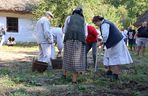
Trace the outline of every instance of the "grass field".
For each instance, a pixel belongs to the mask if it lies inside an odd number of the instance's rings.
[[[136,56],[135,53],[131,52],[132,57],[134,61],[134,64],[129,65],[120,67],[122,68],[122,72],[120,76],[120,80],[118,81],[111,81],[108,79],[104,77],[105,69],[102,63],[101,64],[102,58],[102,56],[97,58],[101,61],[99,61],[99,70],[97,74],[96,73],[96,77],[94,80],[94,69],[90,68],[89,72],[85,73],[86,74],[79,75],[78,81],[79,83],[75,85],[71,84],[71,73],[69,74],[67,79],[65,80],[61,78],[62,70],[58,70],[46,71],[44,73],[32,72],[31,70],[32,58],[37,56],[38,47],[34,44],[20,44],[12,47],[4,46],[0,47],[0,96],[148,96],[148,48],[144,57],[140,56]],[[89,53],[89,64],[92,64],[92,60],[91,53]]]

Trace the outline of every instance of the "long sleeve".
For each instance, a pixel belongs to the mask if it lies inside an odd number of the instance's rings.
[[[58,38],[57,36],[57,45],[58,49],[62,50],[63,48],[63,36],[59,36]]]
[[[101,29],[100,29],[102,33],[103,40],[104,44],[107,40],[109,35],[109,31],[110,25],[106,23],[104,23],[103,25],[102,23]]]
[[[96,37],[100,40],[102,40],[102,38],[101,33],[99,29],[96,29],[97,33],[98,33],[98,37]]]
[[[44,35],[46,39],[47,39],[49,43],[53,43],[53,37],[51,32],[50,25],[49,21],[45,20],[44,22],[43,20],[43,25]]]
[[[57,34],[57,46],[59,50],[62,50],[63,48],[63,33],[61,28],[60,28],[56,30],[59,30]]]
[[[62,31],[62,28],[56,27],[54,27],[50,30],[52,30],[53,38],[54,36],[54,41],[57,45],[57,48],[60,50],[64,49],[63,48],[63,35],[64,35]]]

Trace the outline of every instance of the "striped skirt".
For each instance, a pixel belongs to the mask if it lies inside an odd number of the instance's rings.
[[[75,40],[69,40],[65,42],[64,45],[64,54],[63,65],[63,69],[67,71],[78,72],[86,71],[85,70],[86,65],[85,61],[86,63],[85,58],[86,54],[85,50],[85,46],[86,45],[82,44],[82,42]]]

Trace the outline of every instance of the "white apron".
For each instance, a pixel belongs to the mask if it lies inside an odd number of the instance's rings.
[[[124,40],[121,40],[118,44],[113,47],[109,48],[110,49],[105,49],[104,58],[103,62],[105,66],[116,65],[129,64],[133,63],[133,61],[131,57],[127,47],[124,42]]]

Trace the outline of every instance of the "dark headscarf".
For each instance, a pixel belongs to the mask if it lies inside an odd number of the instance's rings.
[[[72,12],[72,16],[73,14],[77,14],[83,17],[84,17],[82,8],[77,8]]]

